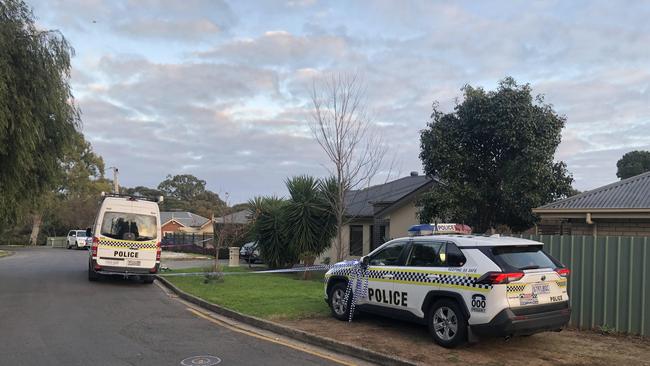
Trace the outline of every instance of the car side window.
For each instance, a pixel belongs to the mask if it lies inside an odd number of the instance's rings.
[[[71,231],[69,234],[69,236],[76,236],[76,232],[75,231]]]
[[[369,261],[369,265],[376,266],[383,266],[402,265],[401,260],[401,254],[407,243],[408,242],[402,241],[394,243],[388,245],[376,253],[371,257]]]
[[[446,244],[446,261],[448,267],[462,267],[467,261],[461,250],[453,243],[450,242]]]
[[[443,258],[441,258],[445,244],[444,242],[415,242],[412,247],[410,255],[407,262],[407,266],[422,267],[437,267],[444,266]]]

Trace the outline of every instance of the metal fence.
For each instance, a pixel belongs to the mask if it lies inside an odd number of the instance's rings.
[[[519,237],[543,242],[545,250],[570,268],[569,293],[572,310],[571,325],[581,328],[596,328],[600,327],[617,331],[646,336],[650,335],[650,272],[647,267],[650,263],[650,240],[645,237],[627,237],[551,235],[519,235]]]
[[[67,246],[67,237],[63,236],[65,237],[47,237],[46,242],[46,246],[50,246],[54,248],[66,248]]]

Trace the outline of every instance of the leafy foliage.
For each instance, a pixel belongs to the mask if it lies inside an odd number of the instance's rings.
[[[313,177],[303,175],[288,179],[286,183],[290,196],[285,208],[286,212],[285,235],[289,240],[292,247],[304,257],[315,257],[323,253],[331,244],[332,240],[336,233],[336,217],[328,199],[328,194],[332,194],[332,185],[336,186],[334,181],[330,179],[329,184],[321,182]]]
[[[0,3],[0,97],[0,222],[16,222],[19,215],[30,209],[44,193],[52,190],[63,173],[62,159],[66,149],[75,140],[70,138],[74,135],[79,124],[79,112],[72,102],[73,98],[69,84],[70,70],[70,59],[74,51],[62,35],[55,31],[40,30],[36,27],[34,16],[28,6],[21,0],[5,0]]]
[[[560,140],[565,118],[557,114],[549,104],[545,104],[542,96],[532,97],[530,85],[518,85],[512,77],[501,80],[496,91],[487,91],[467,85],[462,89],[464,100],[456,106],[453,113],[442,113],[434,103],[430,124],[421,133],[421,151],[420,156],[427,174],[439,178],[440,182],[422,200],[424,207],[420,220],[427,222],[450,219],[470,224],[476,231],[481,232],[504,224],[515,230],[524,230],[536,221],[530,209],[569,195],[572,191],[571,184],[573,180],[563,162],[554,162],[553,157]]]
[[[617,162],[617,178],[624,179],[650,171],[650,151],[633,151],[625,154]]]
[[[337,183],[335,179],[331,178],[322,181],[312,177],[303,175],[287,179],[286,184],[290,197],[287,201],[276,197],[257,197],[249,202],[249,207],[253,214],[252,235],[259,245],[261,257],[272,267],[276,268],[295,264],[300,259],[304,259],[308,263],[329,248],[336,233],[336,216],[331,203],[331,197],[336,196]]]
[[[192,175],[187,174],[174,176],[168,175],[166,179],[158,185],[158,190],[152,190],[148,193],[159,192],[166,197],[161,207],[162,210],[176,210],[191,211],[199,215],[210,218],[213,214],[223,212],[226,204],[216,193],[206,189],[206,182]]]
[[[254,235],[259,247],[261,257],[263,258],[270,268],[278,268],[287,266],[296,263],[299,255],[289,243],[286,236],[285,208],[287,204],[286,200],[273,196],[270,197],[257,197],[249,202],[253,215],[253,229]]]

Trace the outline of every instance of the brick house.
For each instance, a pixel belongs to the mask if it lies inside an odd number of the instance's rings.
[[[536,233],[543,234],[588,235],[599,236],[650,236],[650,171],[642,174],[601,187],[533,209],[540,218],[540,223],[535,226]]]
[[[213,229],[212,220],[190,212],[160,212],[161,224],[162,222],[161,229],[164,236],[168,234],[178,233],[199,234],[209,234],[213,233]]]

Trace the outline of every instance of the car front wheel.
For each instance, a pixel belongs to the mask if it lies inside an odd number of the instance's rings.
[[[435,342],[440,345],[447,348],[453,348],[466,342],[467,336],[467,322],[465,317],[457,303],[450,299],[441,299],[433,304],[428,311],[427,322],[429,331],[433,337]]]
[[[352,300],[352,294],[349,295],[347,301],[345,301],[345,297],[347,289],[347,283],[339,282],[332,287],[328,296],[328,300],[329,304],[332,314],[336,319],[343,320],[349,320],[350,313],[349,313]]]

